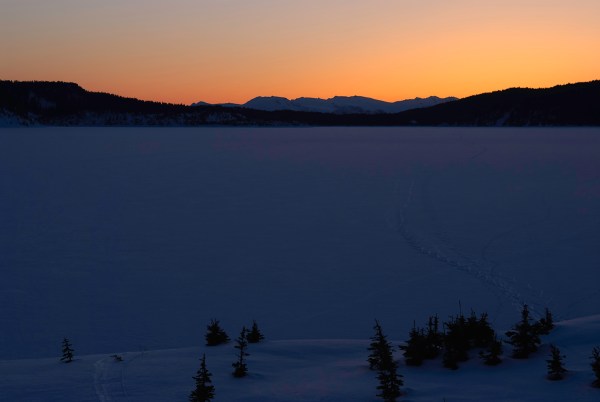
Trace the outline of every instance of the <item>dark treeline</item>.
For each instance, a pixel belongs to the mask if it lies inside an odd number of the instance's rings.
[[[454,102],[450,102],[423,109],[414,109],[401,114],[404,120],[427,125],[504,126],[557,126],[584,125],[595,126],[600,125],[600,80],[590,82],[562,85],[544,89],[537,89],[515,88],[472,96]]]
[[[108,126],[112,125],[139,126],[153,125],[160,126],[235,125],[268,126],[284,125],[299,126],[596,126],[600,125],[600,81],[562,85],[544,89],[513,88],[474,96],[426,108],[415,109],[395,114],[356,114],[342,115],[322,113],[287,111],[262,111],[238,107],[234,108],[218,106],[190,106],[138,100],[105,93],[90,92],[73,83],[33,81],[29,82],[9,81],[0,81],[0,109],[18,116],[25,124],[89,126]]]
[[[55,116],[76,113],[84,111],[136,113],[157,113],[180,112],[186,110],[186,106],[139,100],[106,93],[87,91],[75,83],[35,81],[26,82],[12,81],[0,81],[0,106],[14,112],[21,113],[25,112],[42,113]]]

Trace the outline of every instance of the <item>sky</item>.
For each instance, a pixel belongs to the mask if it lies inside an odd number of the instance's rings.
[[[461,97],[511,87],[545,87],[572,82],[600,79],[600,0],[225,0],[0,0],[0,80],[43,80],[76,82],[86,89],[151,100],[186,104],[198,101],[243,103],[256,96],[325,97],[359,95],[390,101],[435,95]]]

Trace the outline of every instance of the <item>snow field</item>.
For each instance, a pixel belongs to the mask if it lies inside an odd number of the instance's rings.
[[[422,326],[429,315],[436,313],[443,319],[458,312],[459,301],[465,311],[488,312],[494,328],[507,328],[518,320],[521,303],[529,303],[535,316],[548,306],[558,321],[598,314],[600,250],[600,133],[598,129],[332,128],[19,128],[0,129],[0,371],[6,379],[1,390],[21,401],[46,391],[47,400],[60,400],[67,386],[80,401],[119,397],[119,375],[106,357],[118,350],[130,351],[123,366],[128,379],[143,359],[158,353],[157,367],[170,359],[161,353],[185,353],[189,366],[160,377],[149,368],[146,376],[164,387],[164,395],[187,395],[201,349],[185,349],[202,343],[206,323],[217,317],[230,332],[256,319],[270,341],[263,350],[290,339],[368,339],[374,317],[380,319],[389,337],[403,340],[414,321]],[[28,369],[52,379],[61,339],[71,338],[82,367],[51,384],[24,386]],[[448,398],[472,364],[474,376],[488,369],[471,362],[459,374],[441,372],[455,380],[443,385],[406,372],[408,389]],[[373,394],[373,380],[366,372],[349,392],[363,400]],[[342,365],[352,375],[361,376],[362,349],[357,348]],[[576,372],[565,383],[550,386],[574,393],[569,381],[588,392]],[[219,365],[230,367],[229,351],[220,363],[219,353],[207,360],[216,377]],[[498,400],[510,400],[509,390],[498,388]],[[151,389],[150,379],[141,379],[139,387]],[[538,361],[543,377],[545,356]],[[312,365],[312,354],[309,350],[305,364]]]
[[[287,341],[270,341],[250,345],[248,361],[249,376],[241,379],[233,378],[231,363],[237,359],[233,343],[214,347],[200,347],[123,353],[123,362],[117,362],[109,355],[78,356],[75,362],[69,364],[59,363],[58,358],[0,361],[2,400],[13,401],[121,401],[184,401],[193,387],[192,377],[198,368],[201,354],[206,352],[208,369],[212,372],[217,401],[271,401],[275,402],[298,401],[375,401],[377,379],[366,363],[368,340],[292,340]],[[533,401],[559,401],[564,400],[597,401],[600,389],[590,387],[593,377],[589,364],[592,347],[598,346],[600,330],[600,315],[558,323],[551,335],[543,337],[543,346],[528,360],[509,359],[510,347],[506,345],[504,361],[497,367],[485,367],[473,351],[470,360],[454,371],[443,368],[440,359],[425,362],[422,367],[407,367],[401,362],[399,372],[404,376],[403,401]],[[550,343],[557,345],[566,356],[565,365],[568,370],[565,380],[553,382],[545,378]],[[396,349],[396,357],[402,360],[397,346],[401,341],[392,341]]]

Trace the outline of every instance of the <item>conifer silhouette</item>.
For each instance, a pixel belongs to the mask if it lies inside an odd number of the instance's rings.
[[[545,335],[549,334],[554,327],[554,324],[552,315],[548,308],[545,308],[545,313],[544,317],[539,320],[536,324],[537,333],[541,335]]]
[[[413,327],[409,333],[409,339],[404,343],[406,344],[399,347],[403,351],[403,355],[405,359],[405,363],[410,366],[420,366],[425,358],[427,357],[428,347],[428,338],[425,334],[422,329],[418,329],[413,322]]]
[[[480,357],[484,360],[484,364],[492,366],[498,365],[502,361],[500,357],[503,351],[502,342],[494,335],[493,339],[488,345],[485,350],[480,352]]]
[[[512,330],[506,332],[506,336],[510,339],[507,342],[513,346],[513,357],[520,359],[529,357],[529,355],[537,350],[540,343],[540,340],[536,326],[532,325],[529,313],[528,306],[525,304],[522,309],[520,322],[514,325]]]
[[[375,330],[375,334],[371,338],[371,342],[368,348],[368,350],[370,353],[367,359],[369,366],[370,370],[377,370],[380,365],[383,344],[386,340],[379,322],[375,319],[375,324],[373,328]]]
[[[595,379],[592,385],[595,387],[599,387],[600,389],[600,347],[595,347],[592,351],[592,357],[591,355],[592,362],[591,364],[592,370],[595,376]]]
[[[212,384],[211,377],[212,375],[206,366],[206,358],[204,354],[203,354],[200,367],[197,372],[196,376],[192,377],[195,381],[195,388],[190,394],[189,398],[189,402],[209,402],[214,398],[215,394],[215,389]]]
[[[260,331],[256,322],[257,321],[253,321],[253,324],[250,330],[247,335],[247,341],[250,343],[257,343],[263,340],[264,340],[264,336],[261,331]]]
[[[550,345],[551,352],[551,356],[549,360],[546,360],[548,372],[547,379],[554,381],[560,380],[564,378],[564,373],[567,371],[564,367],[563,363],[564,355],[561,355],[559,348],[554,345]]]
[[[444,364],[446,367],[454,369],[455,363],[467,361],[469,357],[468,355],[468,351],[470,347],[472,337],[469,333],[467,322],[463,314],[459,314],[459,316],[445,323],[446,330],[444,338],[444,345],[445,349],[444,358]],[[447,361],[448,366],[445,365]]]
[[[376,319],[374,328],[376,332],[371,339],[372,341],[368,349],[371,352],[368,358],[368,361],[371,369],[376,369],[379,382],[377,389],[379,392],[377,396],[382,398],[385,402],[395,402],[401,394],[400,388],[403,384],[402,376],[397,373],[398,364],[393,360],[393,349],[383,332],[379,323]]]
[[[487,313],[481,314],[479,318],[476,318],[474,313],[472,313],[472,317],[469,321],[473,322],[472,327],[472,336],[471,341],[473,347],[484,348],[490,346],[492,342],[496,339],[496,335],[494,330],[489,323]]]
[[[378,376],[379,384],[376,388],[380,391],[376,396],[380,397],[386,402],[395,402],[402,394],[400,388],[403,384],[402,376],[397,373],[398,364],[393,359],[388,363],[386,362],[378,371]]]
[[[248,345],[247,336],[247,330],[244,326],[239,336],[236,340],[236,344],[234,347],[239,350],[238,360],[231,365],[235,368],[233,374],[237,378],[246,376],[248,371],[246,363],[246,357],[250,355],[246,351]]]
[[[69,363],[73,361],[74,355],[74,350],[73,350],[69,340],[65,337],[63,340],[62,345],[62,356],[60,360],[66,363]]]
[[[229,338],[225,331],[220,327],[218,320],[212,319],[210,323],[207,327],[207,332],[205,336],[207,346],[214,346],[229,342]]]
[[[443,334],[439,330],[439,319],[437,315],[429,317],[428,322],[427,330],[425,336],[426,340],[425,353],[425,359],[433,359],[437,357],[440,353],[443,348]]]

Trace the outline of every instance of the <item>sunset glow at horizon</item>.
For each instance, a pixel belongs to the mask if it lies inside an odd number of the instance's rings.
[[[517,86],[533,88],[600,79],[600,0],[505,0],[501,1],[447,0],[173,0],[168,2],[156,0],[0,0],[0,80],[40,80],[76,82],[86,89],[148,100],[188,104],[197,101],[243,103],[256,96],[325,97],[359,95],[389,101],[436,95],[461,97]]]

